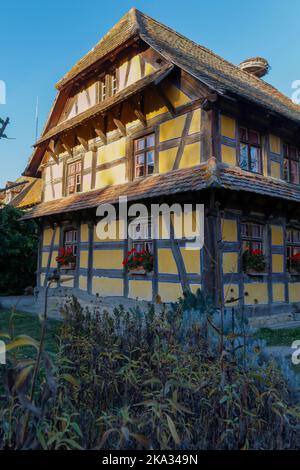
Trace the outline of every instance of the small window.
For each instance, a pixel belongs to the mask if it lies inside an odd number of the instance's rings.
[[[111,72],[111,73],[103,75],[102,77],[99,81],[99,90],[98,94],[99,96],[98,101],[100,102],[104,101],[111,96],[114,96],[118,91],[118,89],[117,70],[116,69]]]
[[[287,265],[288,269],[292,268],[293,259],[296,259],[300,257],[300,230],[298,229],[288,229],[287,232]]]
[[[64,265],[65,270],[66,269],[74,269],[76,265],[76,261],[78,250],[77,230],[73,229],[69,229],[71,230],[66,230],[64,233],[64,247],[65,251],[68,255],[69,257],[71,254],[71,260],[68,264]]]
[[[284,180],[291,183],[295,184],[299,184],[300,180],[299,179],[300,174],[299,169],[300,153],[298,149],[290,145],[285,143],[283,146],[284,158]]]
[[[117,77],[116,70],[114,70],[111,75],[111,94],[112,96],[116,94],[117,92]]]
[[[154,173],[155,159],[155,134],[153,133],[141,138],[134,140],[134,178],[144,177],[150,175]]]
[[[105,100],[107,96],[107,90],[106,81],[106,77],[104,77],[99,83],[99,101],[101,101],[101,102]]]
[[[250,251],[258,250],[263,251],[263,226],[259,224],[253,223],[241,223],[241,230],[242,248],[243,252],[247,250],[252,250]]]
[[[130,239],[131,249],[135,249],[135,252],[140,253],[145,251],[151,255],[153,255],[153,241],[151,238],[151,219],[145,219],[138,223],[131,222],[135,227],[135,231],[138,235],[138,238],[134,239]]]
[[[240,145],[239,166],[244,170],[256,173],[262,173],[261,154],[261,138],[259,132],[245,127],[240,127]]]
[[[67,194],[69,195],[80,192],[81,190],[82,168],[82,164],[81,160],[73,163],[70,163],[67,168]]]

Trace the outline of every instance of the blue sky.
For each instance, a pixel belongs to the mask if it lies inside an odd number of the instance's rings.
[[[32,151],[32,145],[35,140],[35,111],[37,95],[39,99],[39,132],[41,130],[56,94],[54,85],[68,70],[71,66],[97,43],[103,35],[109,29],[133,6],[141,10],[236,64],[249,57],[259,55],[267,58],[273,68],[266,79],[290,97],[292,92],[291,83],[300,78],[299,20],[300,16],[300,0],[252,0],[246,3],[239,0],[216,0],[212,1],[190,0],[124,0],[107,2],[94,0],[29,0],[25,2],[10,0],[1,2],[0,13],[0,23],[1,41],[0,80],[5,80],[7,88],[7,101],[5,105],[0,105],[0,117],[10,116],[11,123],[7,130],[8,135],[15,140],[0,140],[0,188],[8,180],[14,180],[21,174]]]

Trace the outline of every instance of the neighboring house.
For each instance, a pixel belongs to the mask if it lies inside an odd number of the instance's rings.
[[[43,182],[43,201],[24,217],[39,219],[42,227],[38,273],[38,284],[43,292],[47,272],[57,266],[56,258],[60,246],[72,247],[76,261],[65,274],[69,279],[66,287],[85,299],[93,295],[126,297],[165,302],[174,301],[186,290],[196,291],[199,287],[214,296],[216,303],[221,299],[229,305],[243,305],[250,316],[277,316],[285,320],[294,311],[300,311],[300,276],[292,267],[290,258],[300,252],[300,188],[299,173],[300,141],[300,108],[261,78],[269,70],[265,59],[255,58],[236,66],[133,8],[108,33],[88,54],[75,65],[57,85],[58,94],[43,133],[24,173],[25,177],[41,177]],[[144,275],[132,273],[123,268],[122,261],[132,244],[120,239],[108,241],[98,239],[95,228],[97,206],[103,202],[118,203],[118,196],[127,196],[129,201],[156,202],[197,202],[205,204],[205,247],[197,252],[187,250],[182,241],[168,240],[151,241],[141,240],[140,244],[153,253],[154,271]],[[243,254],[249,249],[261,259],[259,269],[246,270],[242,262]]]
[[[40,178],[35,178],[27,176],[18,178],[15,182],[7,182],[5,188],[0,189],[0,207],[4,205],[10,205],[23,210],[27,210],[30,209],[37,204],[41,203],[41,198],[42,182]]]

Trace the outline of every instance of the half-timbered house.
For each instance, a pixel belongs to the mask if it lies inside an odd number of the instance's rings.
[[[186,289],[194,292],[199,288],[212,295],[217,303],[221,300],[229,305],[243,305],[250,316],[286,320],[296,315],[300,308],[300,275],[290,262],[300,251],[300,172],[300,108],[261,77],[268,71],[268,62],[258,57],[236,66],[135,9],[131,9],[86,56],[77,63],[57,84],[58,94],[45,127],[23,175],[41,178],[43,183],[42,202],[24,217],[38,220],[41,230],[38,272],[38,284],[41,294],[46,284],[47,273],[58,266],[56,258],[60,247],[71,246],[76,260],[62,276],[61,292],[72,292],[84,299],[91,299],[95,296],[128,298],[167,302],[175,301]],[[127,239],[101,240],[96,236],[96,208],[102,203],[117,203],[120,196],[127,196],[128,201],[150,203],[196,202],[205,204],[205,246],[197,252],[186,249],[183,242],[172,239],[147,241],[147,247],[153,254],[153,271],[142,275],[127,271],[121,264],[131,244]],[[243,261],[246,250],[262,254],[265,260],[260,270],[246,269]]]

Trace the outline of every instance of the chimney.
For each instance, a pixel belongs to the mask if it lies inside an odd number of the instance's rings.
[[[270,69],[270,66],[267,60],[261,57],[257,57],[253,58],[250,58],[245,60],[238,65],[239,68],[259,78],[261,78],[267,74]]]

